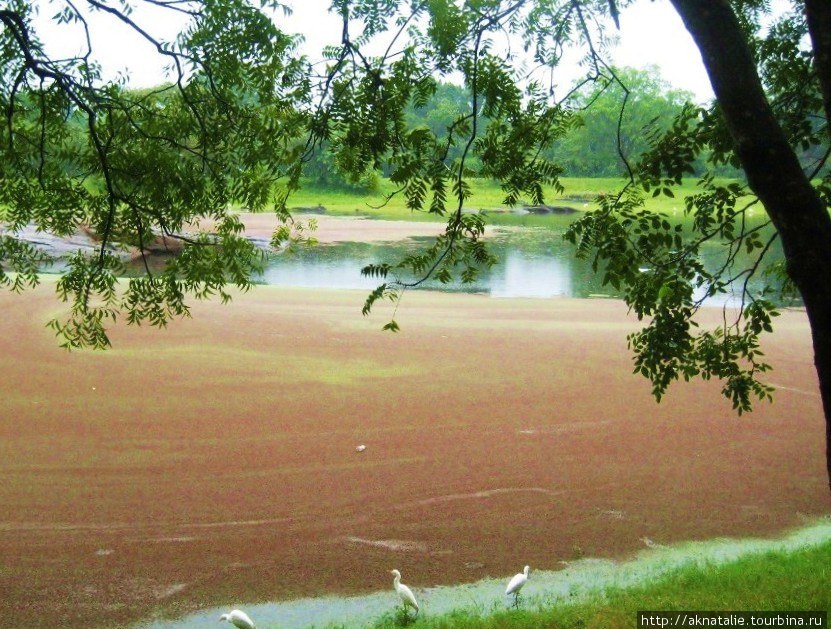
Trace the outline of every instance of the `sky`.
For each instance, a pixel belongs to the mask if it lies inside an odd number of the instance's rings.
[[[676,88],[692,92],[698,102],[708,101],[713,95],[697,49],[668,0],[638,0],[635,4],[621,11],[620,22],[620,42],[613,54],[614,65],[641,68],[653,65],[658,67],[663,78]],[[105,26],[92,29],[93,49],[104,52],[98,56],[106,77],[113,77],[120,72],[126,72],[132,85],[138,87],[158,84],[163,78],[162,70],[164,63],[146,41],[141,40],[125,26],[115,23],[111,18],[105,20]],[[286,0],[294,9],[294,15],[280,23],[284,31],[304,33],[309,51],[319,48],[322,42],[337,43],[340,31],[339,18],[328,13],[328,0]],[[78,54],[78,43],[65,36],[57,36],[62,31],[47,19],[55,10],[55,5],[40,1],[44,7],[39,24],[52,54]],[[132,16],[149,32],[162,39],[174,39],[178,26],[166,10],[146,8]],[[563,82],[570,82],[569,70],[565,69]]]
[[[658,66],[664,79],[677,88],[692,92],[698,101],[707,101],[713,98],[713,92],[698,49],[671,4],[666,0],[639,0],[636,4],[620,13],[620,35],[621,41],[615,56],[616,65],[643,68],[650,65]]]

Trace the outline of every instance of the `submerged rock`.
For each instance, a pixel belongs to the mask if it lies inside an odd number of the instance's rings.
[[[535,206],[526,206],[525,210],[531,213],[540,214],[570,214],[578,212],[578,209],[568,206],[533,205]]]

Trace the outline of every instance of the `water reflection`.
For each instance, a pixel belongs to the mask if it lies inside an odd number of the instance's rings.
[[[257,281],[265,284],[285,286],[319,288],[372,289],[380,283],[379,279],[361,277],[360,270],[365,264],[355,260],[346,251],[342,259],[331,260],[326,258],[321,252],[308,252],[274,259]]]
[[[499,266],[490,272],[489,292],[494,297],[529,297],[546,298],[566,296],[574,296],[574,292],[571,265],[555,256],[536,256],[513,250],[508,250]]]
[[[529,297],[541,298],[586,296],[603,290],[594,274],[589,271],[586,261],[574,260],[572,247],[562,240],[562,231],[554,229],[513,229],[498,232],[489,242],[492,253],[496,255],[498,262],[494,267],[481,269],[477,280],[468,284],[457,282],[445,285],[430,279],[418,288],[456,292],[483,293],[502,298]],[[360,269],[370,263],[395,263],[405,255],[423,249],[431,243],[431,239],[415,238],[401,243],[343,243],[321,245],[292,254],[274,256],[259,281],[268,284],[299,287],[372,289],[382,282],[377,278],[365,278],[360,275]],[[402,281],[413,281],[413,277],[401,276]]]
[[[575,217],[559,215],[512,217],[515,224],[495,228],[487,243],[499,262],[494,267],[481,269],[477,280],[469,284],[453,283],[445,285],[431,279],[418,286],[422,289],[488,294],[500,298],[535,298],[619,296],[611,287],[601,285],[603,269],[595,270],[590,261],[576,259],[574,247],[563,240],[563,235]],[[370,291],[382,283],[381,279],[361,277],[361,268],[372,263],[396,263],[408,254],[423,251],[434,242],[432,238],[419,237],[392,243],[347,243],[323,244],[289,253],[271,254],[267,268],[253,281],[265,284],[296,287],[358,289]],[[738,275],[732,292],[708,298],[708,306],[739,303],[745,278],[738,273],[754,265],[756,252],[738,251],[732,271],[724,267],[730,249],[723,244],[711,241],[702,245],[701,260],[709,272]],[[94,252],[98,244],[87,242],[68,242],[33,232],[27,236],[31,241],[58,258],[46,271],[59,272],[65,270],[66,262],[60,257],[77,248]],[[748,290],[756,296],[766,288],[772,288],[774,300],[783,283],[781,277],[767,275],[764,271],[782,260],[781,244],[775,241],[763,264],[747,283]],[[142,275],[146,272],[145,261],[155,273],[170,260],[167,255],[154,255],[127,263],[127,276]],[[422,278],[405,275],[397,279],[407,282]],[[695,293],[696,300],[703,297],[705,288]],[[769,229],[763,236],[763,241],[773,232]],[[256,243],[265,247],[268,241]]]
[[[601,285],[602,272],[595,272],[590,261],[576,259],[573,246],[563,240],[562,236],[569,222],[561,217],[553,217],[550,227],[517,227],[498,229],[489,242],[490,248],[499,260],[498,264],[489,269],[481,269],[477,280],[469,284],[454,283],[444,285],[432,280],[420,285],[423,289],[481,293],[501,298],[534,298],[618,296],[611,287]],[[321,288],[349,288],[371,290],[382,282],[377,278],[363,278],[359,269],[370,263],[395,263],[405,255],[425,248],[433,240],[421,238],[398,243],[344,243],[325,245],[299,251],[295,254],[274,256],[259,281],[276,285]],[[718,243],[707,243],[701,252],[704,266],[713,273],[722,269],[727,251],[726,247]],[[781,289],[781,279],[764,275],[763,267],[749,280],[748,289],[756,295],[766,288]],[[732,292],[707,299],[709,305],[732,304],[740,300],[742,282],[737,282]],[[736,258],[735,269],[740,270],[753,265],[753,259],[745,251]],[[772,247],[764,266],[769,266],[782,258],[781,248]],[[704,289],[698,289],[696,297],[704,296]],[[411,281],[415,278],[407,276],[401,280]]]
[[[383,281],[377,278],[366,278],[361,276],[360,269],[367,264],[385,261],[393,262],[405,254],[408,248],[379,246],[376,257],[356,256],[353,245],[330,245],[289,257],[274,259],[262,275],[259,281],[266,284],[300,287],[324,288],[373,289]],[[556,258],[531,256],[518,251],[504,251],[497,267],[481,270],[478,280],[466,285],[455,283],[446,285],[430,280],[420,287],[426,289],[478,293],[488,293],[495,297],[549,297],[573,295],[571,267]]]

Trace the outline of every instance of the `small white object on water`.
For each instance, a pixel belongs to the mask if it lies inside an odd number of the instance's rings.
[[[519,592],[528,580],[529,576],[530,567],[526,565],[524,568],[523,572],[516,574],[509,582],[506,588],[505,594],[507,595],[514,594],[515,600],[515,605],[518,606]]]
[[[226,621],[232,624],[239,629],[255,629],[255,624],[246,613],[238,609],[234,609],[229,614],[224,614],[220,617],[220,621]]]
[[[391,572],[394,577],[394,587],[402,602],[405,610],[410,606],[414,608],[417,614],[419,610],[419,606],[410,588],[400,582],[401,576],[400,571],[394,568]]]
[[[362,444],[356,447],[356,451],[358,452],[362,452],[366,450],[366,445]]]

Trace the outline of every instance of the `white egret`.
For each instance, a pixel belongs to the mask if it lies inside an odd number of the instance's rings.
[[[527,564],[524,568],[523,572],[519,573],[512,577],[507,586],[505,594],[508,595],[513,594],[515,598],[515,606],[518,607],[518,600],[520,591],[527,581],[529,577],[530,568]]]
[[[232,624],[239,629],[256,629],[254,623],[246,613],[238,609],[234,609],[230,613],[224,614],[220,617],[220,621],[226,621]]]
[[[401,574],[398,569],[394,569],[390,571],[394,578],[394,587],[402,601],[405,611],[409,605],[415,609],[416,614],[418,614],[419,606],[410,588],[400,582]]]

